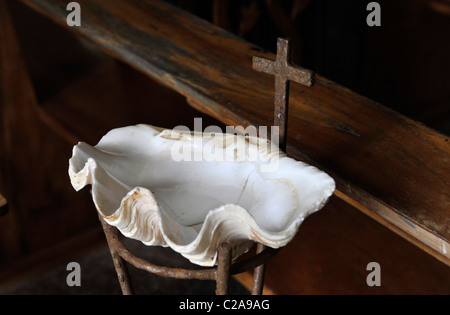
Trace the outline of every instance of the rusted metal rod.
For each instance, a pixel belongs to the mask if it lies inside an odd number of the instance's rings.
[[[216,268],[200,269],[199,270],[193,269],[173,268],[169,267],[165,267],[152,264],[145,260],[137,257],[131,254],[121,242],[114,245],[118,248],[118,252],[124,260],[125,260],[135,267],[163,277],[167,277],[179,279],[188,279],[211,280],[215,280],[216,276]]]
[[[181,279],[215,280],[217,277],[217,268],[211,268],[194,270],[179,268],[164,267],[155,265],[143,259],[137,257],[130,253],[126,247],[118,237],[118,233],[116,228],[107,224],[101,217],[99,217],[106,235],[110,249],[124,260],[136,268],[156,274],[160,276]],[[251,270],[262,264],[277,253],[278,249],[266,248],[263,251],[247,259],[230,265],[230,275],[233,275]],[[118,272],[121,272],[120,267]]]
[[[108,245],[112,258],[119,282],[123,295],[133,295],[134,291],[131,283],[127,267],[125,261],[122,259],[120,254],[118,253],[113,245],[114,243],[119,242],[117,229],[109,225],[99,216],[102,227],[107,240]]]
[[[255,268],[264,263],[278,252],[279,249],[275,249],[267,247],[265,247],[263,251],[250,258],[243,261],[237,262],[232,265],[231,272],[232,275],[238,274],[247,271],[255,269]]]
[[[278,252],[278,249],[266,248],[259,243],[256,255],[240,262],[232,263],[232,253],[231,246],[227,243],[221,244],[218,250],[218,265],[216,268],[192,269],[174,268],[155,265],[130,253],[119,237],[118,230],[114,227],[105,222],[103,218],[99,216],[108,244],[122,291],[124,295],[130,295],[134,293],[125,261],[137,268],[160,276],[181,279],[216,280],[216,294],[221,295],[229,293],[229,283],[232,275],[252,270],[264,264],[267,260]],[[261,294],[263,285],[264,273],[264,269],[259,269],[260,275],[256,276],[253,289],[252,294]]]
[[[262,264],[255,268],[254,274],[254,278],[252,291],[252,295],[261,295],[263,291],[263,287],[265,270],[265,263],[262,263]],[[264,249],[265,248],[263,244],[259,243],[258,242],[256,252],[257,254],[261,253]]]
[[[229,243],[222,243],[218,249],[218,263],[216,277],[216,295],[224,295],[228,294],[229,290],[230,278],[231,274],[230,274],[232,258],[232,249]]]
[[[167,277],[179,279],[188,279],[211,280],[215,280],[216,276],[216,269],[214,268],[194,270],[180,268],[176,268],[166,267],[155,265],[143,259],[137,257],[130,253],[129,251],[119,238],[115,237],[116,238],[110,238],[108,244],[112,250],[114,250],[119,256],[132,265],[137,268],[163,277]],[[110,226],[101,218],[102,225],[107,225],[109,230],[115,230],[117,235],[117,228]]]
[[[195,270],[177,268],[163,267],[155,265],[135,256],[128,251],[122,242],[118,240],[111,245],[123,259],[135,267],[164,277],[171,277],[181,279],[191,279],[210,280],[214,280],[216,276],[216,268],[201,269]],[[243,261],[232,264],[231,269],[231,275],[237,274],[251,270],[262,264],[277,253],[279,249],[266,248],[260,253]]]

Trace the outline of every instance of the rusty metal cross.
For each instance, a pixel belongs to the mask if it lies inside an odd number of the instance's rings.
[[[277,53],[275,61],[270,59],[255,56],[253,59],[253,69],[260,72],[271,74],[275,76],[275,98],[274,102],[275,108],[274,125],[279,127],[279,146],[284,152],[286,149],[287,124],[289,97],[289,82],[292,81],[308,86],[313,85],[313,72],[290,63],[290,43],[289,39],[278,38],[277,45]]]

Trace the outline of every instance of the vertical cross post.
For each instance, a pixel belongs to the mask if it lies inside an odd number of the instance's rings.
[[[308,86],[313,85],[313,72],[290,63],[290,43],[289,39],[278,38],[277,45],[277,51],[276,60],[273,60],[257,56],[253,57],[253,69],[260,72],[271,74],[275,76],[275,94],[274,103],[275,107],[274,122],[274,126],[279,126],[279,142],[278,144],[281,150],[286,151],[287,125],[289,98],[289,82],[292,81]]]
[[[290,52],[290,39],[278,38],[277,45],[277,51],[276,60],[253,56],[253,69],[260,72],[275,75],[274,120],[274,126],[279,126],[279,134],[278,145],[281,150],[286,151],[287,139],[287,127],[289,96],[289,82],[293,81],[309,87],[313,84],[313,72],[309,70],[300,67],[291,63]],[[262,294],[265,269],[265,263],[255,268],[254,277],[254,281],[252,294],[257,295]],[[264,245],[258,244],[257,249],[257,253],[264,251]]]

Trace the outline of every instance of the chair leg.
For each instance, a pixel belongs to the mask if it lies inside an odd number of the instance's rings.
[[[254,279],[252,291],[252,295],[261,295],[263,290],[264,279],[265,269],[265,264],[263,264],[255,268],[254,275]],[[265,247],[261,244],[259,242],[257,245],[256,255],[257,254],[263,251]]]
[[[133,295],[134,291],[130,279],[128,269],[126,263],[114,249],[111,244],[117,240],[118,240],[118,233],[116,228],[109,225],[100,217],[99,218],[101,223],[104,231],[113,261],[123,295]]]
[[[220,245],[218,253],[218,264],[216,278],[216,295],[225,295],[229,293],[230,276],[231,262],[231,254],[232,252],[231,247],[228,243],[224,243]]]

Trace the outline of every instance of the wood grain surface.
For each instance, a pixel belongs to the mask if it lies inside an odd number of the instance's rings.
[[[307,218],[300,227],[299,232],[293,240],[268,261],[266,268],[264,294],[402,294],[448,294],[450,290],[450,268],[386,228],[370,219],[355,208],[333,195],[326,208]],[[369,286],[366,281],[371,270],[367,271],[367,265],[371,262],[377,262],[380,267],[380,286]],[[252,274],[244,273],[235,277],[249,289],[252,285]]]
[[[314,87],[309,88],[291,83],[290,109],[287,153],[293,157],[309,162],[330,173],[337,182],[337,195],[446,263],[450,263],[450,218],[449,214],[450,202],[450,147],[447,137],[428,128],[322,77],[317,74]],[[90,39],[107,53],[126,62],[147,75],[170,87],[189,99],[191,105],[229,125],[243,125],[267,126],[273,123],[273,77],[251,70],[252,57],[256,55],[274,59],[274,55],[215,26],[163,2],[155,1],[93,0],[79,2],[82,8],[82,26],[69,29]],[[26,4],[66,27],[66,6],[69,0],[21,0]]]

